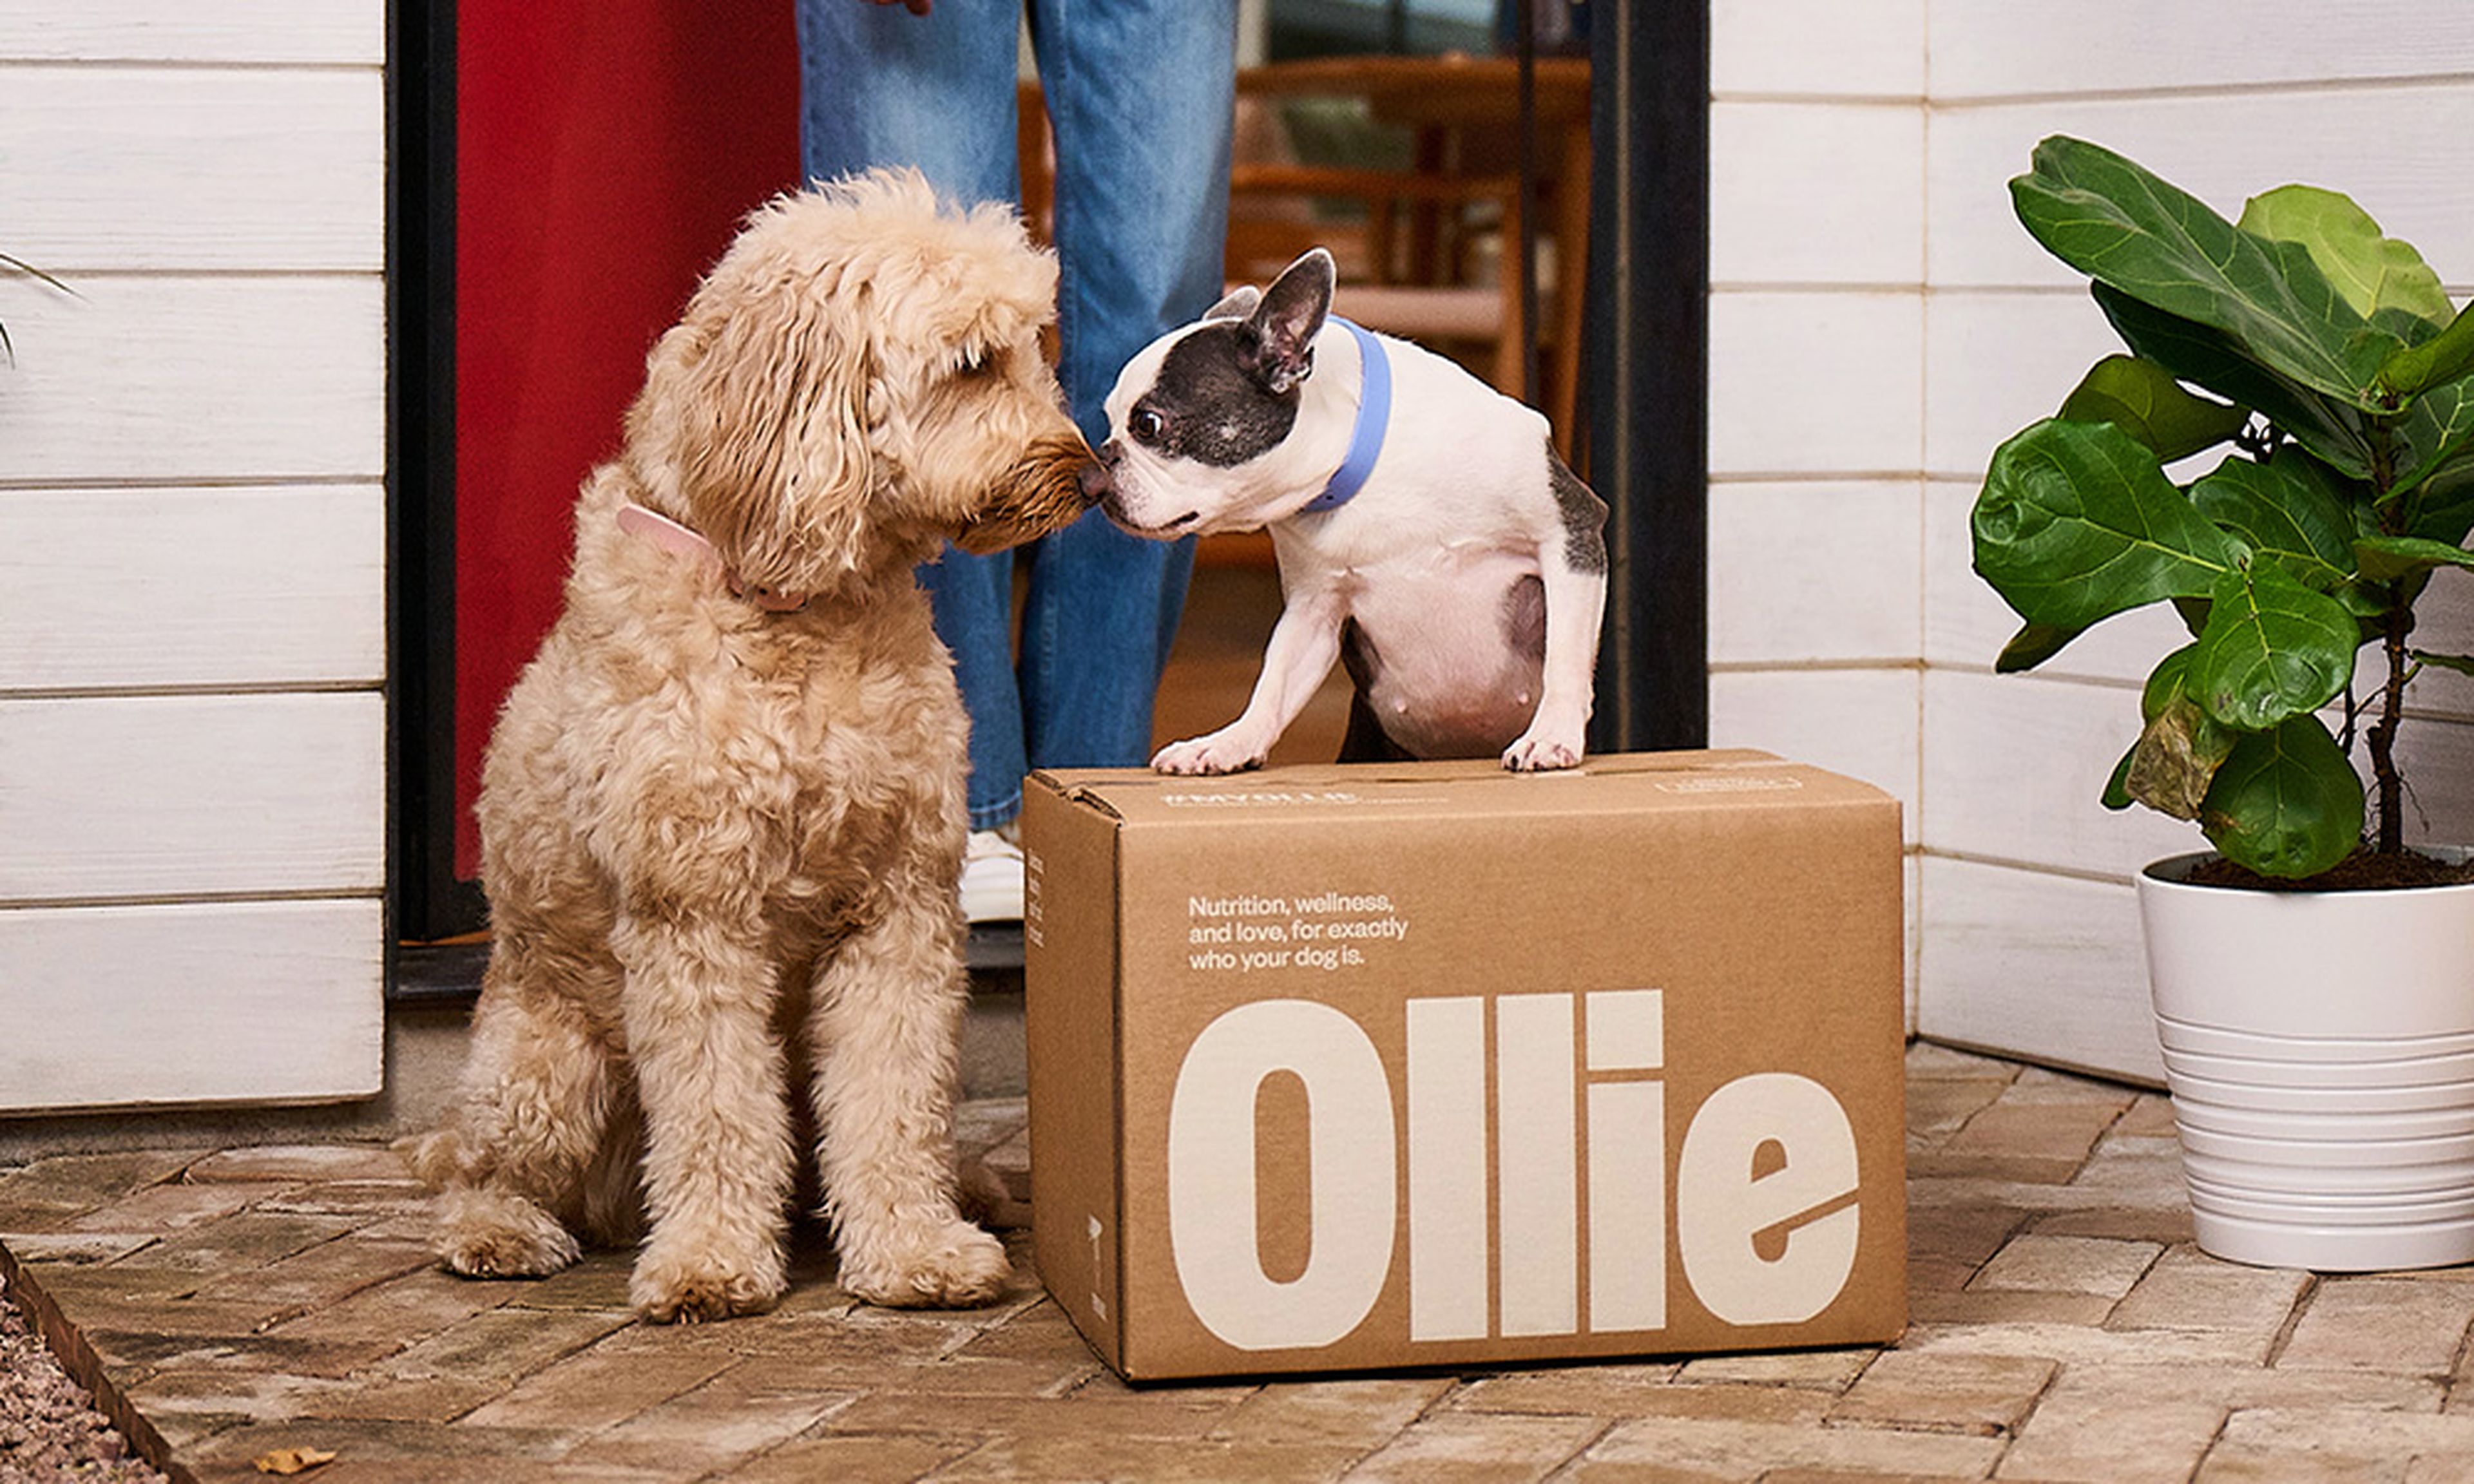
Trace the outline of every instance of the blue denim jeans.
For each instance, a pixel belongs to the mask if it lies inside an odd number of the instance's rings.
[[[1056,138],[1055,233],[1060,261],[1060,377],[1073,416],[1095,445],[1106,435],[1104,402],[1121,367],[1147,342],[1200,314],[1221,296],[1234,81],[1235,0],[1029,0],[1032,43]],[[971,718],[971,826],[992,828],[1019,812],[1022,778],[1031,767],[1132,765],[1150,754],[1153,695],[1173,640],[1192,564],[1191,542],[1156,543],[1124,536],[1097,513],[1019,551],[981,559],[952,549],[921,570]],[[804,169],[819,179],[878,165],[915,164],[940,191],[962,201],[1019,199],[1014,89],[1021,0],[937,0],[927,17],[865,0],[798,0]],[[1027,568],[1018,660],[1011,632],[1015,560]]]

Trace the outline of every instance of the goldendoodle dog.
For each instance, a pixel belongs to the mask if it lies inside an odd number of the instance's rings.
[[[563,613],[509,698],[488,749],[479,812],[493,939],[458,1110],[441,1130],[406,1143],[413,1168],[439,1191],[437,1252],[453,1271],[478,1277],[549,1274],[577,1259],[578,1236],[614,1245],[643,1236],[629,1293],[640,1311],[660,1321],[715,1319],[765,1309],[782,1295],[795,1176],[792,1082],[804,1081],[844,1288],[880,1304],[961,1305],[992,1300],[1010,1277],[1000,1243],[958,1214],[950,1117],[963,976],[957,879],[964,846],[965,713],[912,568],[950,539],[983,553],[1056,529],[1084,511],[1091,462],[1039,350],[1056,275],[1007,210],[942,205],[916,173],[877,172],[783,198],[757,212],[654,348],[618,456],[585,483]]]

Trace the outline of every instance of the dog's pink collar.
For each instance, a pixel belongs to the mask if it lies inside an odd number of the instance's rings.
[[[719,568],[726,586],[734,594],[769,612],[790,612],[806,608],[811,594],[784,591],[745,582],[735,568],[725,567],[710,540],[691,528],[653,510],[631,502],[621,505],[616,518],[620,528],[671,553]]]

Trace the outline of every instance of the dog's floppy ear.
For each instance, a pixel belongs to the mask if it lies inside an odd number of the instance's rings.
[[[683,323],[665,335],[650,357],[647,382],[630,417],[631,440],[651,465],[645,477],[675,490],[682,512],[749,582],[790,589],[819,589],[864,563],[861,542],[870,474],[865,405],[870,380],[865,332],[848,300],[837,299],[836,314],[807,314],[798,296],[751,294],[707,298],[701,291]]]
[[[1236,288],[1201,317],[1201,322],[1243,320],[1251,315],[1263,297],[1260,291],[1249,284]]]
[[[1310,374],[1312,368],[1312,342],[1327,318],[1336,279],[1336,268],[1328,251],[1316,247],[1298,259],[1271,284],[1240,328],[1240,365],[1255,381],[1275,395],[1286,395]]]

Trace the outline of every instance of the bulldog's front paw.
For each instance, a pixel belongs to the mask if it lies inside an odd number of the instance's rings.
[[[1224,775],[1260,766],[1268,751],[1268,744],[1256,744],[1230,728],[1200,737],[1176,742],[1161,748],[1152,760],[1153,770],[1167,774],[1192,776]]]
[[[1563,770],[1577,766],[1585,754],[1585,746],[1579,735],[1558,736],[1533,730],[1519,737],[1504,754],[1501,760],[1507,770],[1523,772]]]

